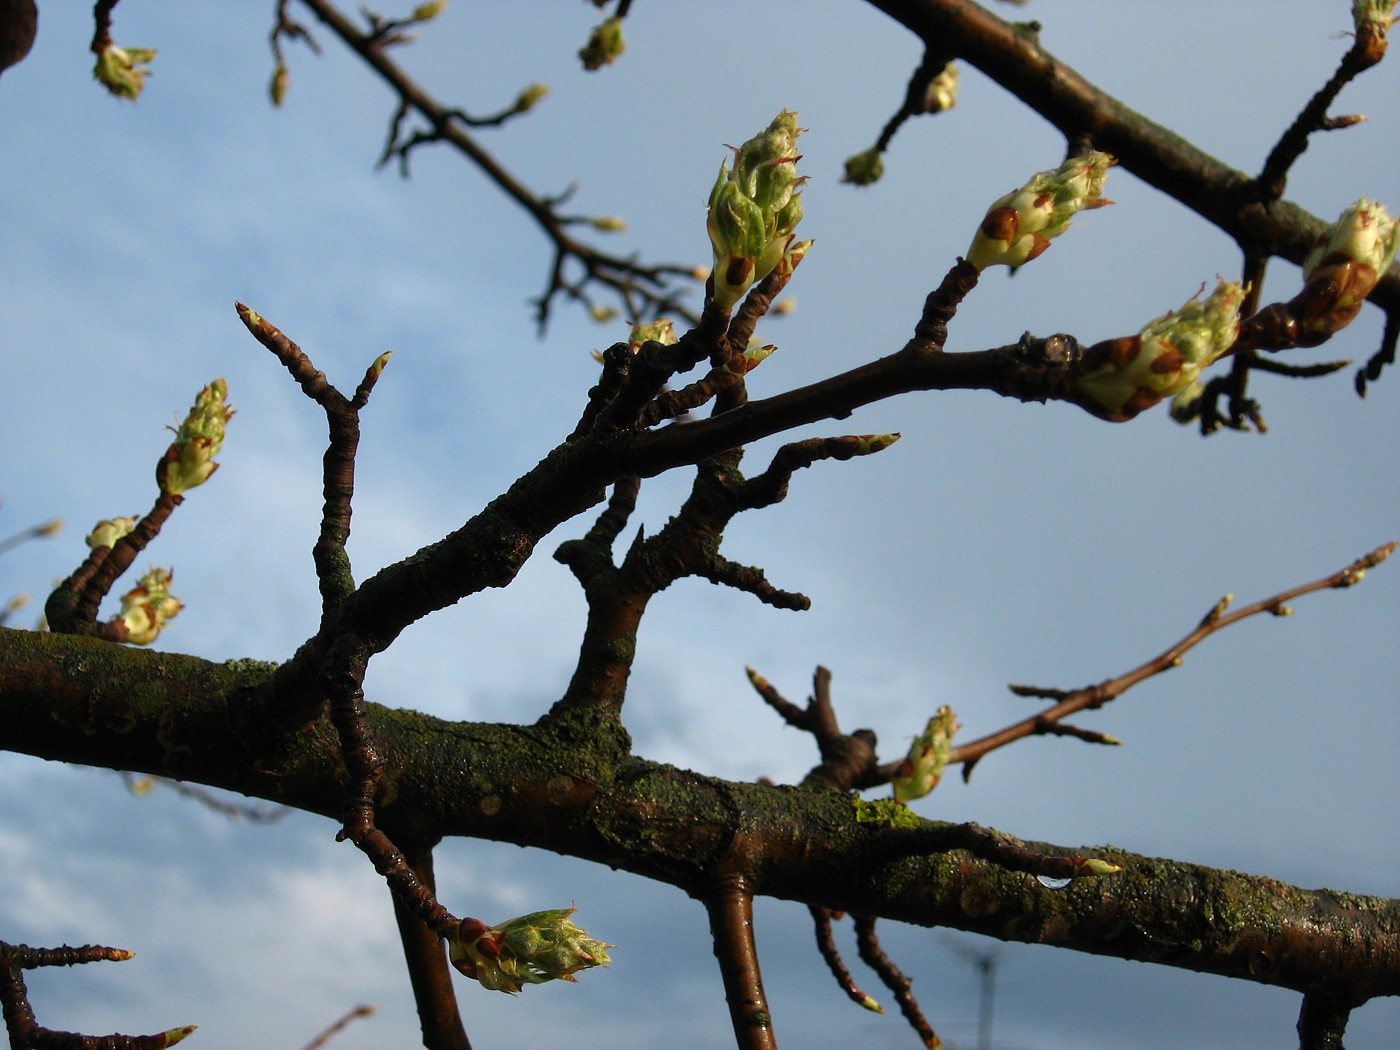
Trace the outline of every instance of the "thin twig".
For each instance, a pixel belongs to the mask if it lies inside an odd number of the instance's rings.
[[[1289,612],[1286,603],[1301,596],[1325,589],[1347,588],[1360,581],[1368,570],[1386,559],[1396,548],[1395,542],[1380,547],[1327,577],[1282,592],[1229,613],[1224,613],[1228,598],[1217,604],[1190,633],[1154,658],[1121,675],[1098,684],[1065,691],[1013,685],[1012,690],[1023,695],[1037,695],[1059,699],[1051,709],[1023,719],[997,732],[950,749],[948,763],[973,763],[989,752],[1025,737],[1046,731],[1042,724],[1058,722],[1079,711],[1097,708],[1115,699],[1135,685],[1180,664],[1185,653],[1209,636],[1242,620],[1263,613],[1285,615]]]

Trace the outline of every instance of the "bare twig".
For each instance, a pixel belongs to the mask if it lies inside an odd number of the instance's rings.
[[[929,1050],[940,1050],[943,1044],[929,1023],[912,991],[912,982],[884,952],[876,935],[876,919],[871,916],[853,916],[859,953],[862,960],[874,970],[894,995],[906,1020]]]
[[[328,0],[301,0],[306,7],[359,56],[394,90],[401,100],[391,123],[390,137],[381,161],[396,157],[405,165],[410,152],[419,146],[439,142],[451,145],[528,213],[556,248],[547,288],[536,301],[536,317],[542,329],[547,324],[552,301],[560,295],[587,303],[587,285],[597,283],[616,297],[628,319],[643,320],[670,313],[694,321],[696,316],[682,304],[675,279],[694,279],[694,267],[676,264],[642,265],[633,258],[608,254],[568,234],[569,221],[557,213],[554,200],[532,192],[465,131],[467,127],[500,122],[500,120],[471,121],[459,110],[447,108],[430,96],[387,55],[384,43],[373,31],[363,33]],[[401,127],[411,111],[420,115],[428,128],[404,138]],[[583,279],[574,282],[565,276],[565,266],[572,262],[583,270]]]
[[[355,1020],[370,1016],[376,1012],[377,1007],[371,1004],[360,1004],[348,1011],[321,1032],[302,1048],[302,1050],[316,1050],[327,1045],[333,1037],[337,1035]]]
[[[1368,570],[1386,559],[1396,548],[1395,542],[1380,547],[1327,577],[1290,589],[1227,614],[1228,596],[1212,608],[1194,630],[1156,657],[1121,675],[1097,684],[1067,691],[1026,686],[1011,686],[1013,693],[1056,700],[1055,705],[1048,710],[1021,720],[997,732],[951,749],[948,763],[962,762],[970,765],[989,752],[1025,737],[1048,731],[1046,727],[1082,710],[1097,708],[1115,699],[1134,685],[1180,664],[1184,655],[1207,637],[1246,618],[1263,613],[1286,615],[1289,611],[1286,603],[1298,597],[1321,590],[1349,587],[1360,581]],[[1076,730],[1073,735],[1084,736],[1083,732]]]

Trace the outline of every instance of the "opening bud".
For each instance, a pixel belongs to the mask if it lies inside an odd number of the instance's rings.
[[[1239,310],[1248,286],[1221,280],[1213,293],[1202,302],[1198,293],[1181,308],[1150,323],[1136,336],[1107,340],[1086,349],[1081,366],[1084,371],[1072,381],[1078,403],[1097,416],[1112,421],[1126,421],[1165,398],[1172,398],[1190,389],[1202,371],[1232,347],[1239,333]]]
[[[595,71],[613,62],[624,52],[626,44],[622,29],[622,20],[614,16],[594,27],[587,43],[578,53],[585,69],[589,71]]]
[[[132,48],[124,49],[109,43],[99,54],[94,69],[94,77],[115,96],[135,100],[139,95],[144,85],[144,80],[151,70],[146,68],[153,60],[157,52],[151,49]]]
[[[576,971],[611,962],[607,949],[614,946],[593,939],[569,920],[574,907],[530,913],[496,926],[487,926],[474,919],[463,920],[457,936],[448,943],[451,963],[463,974],[476,980],[487,989],[516,994],[527,984],[538,984],[558,979],[573,982]]]
[[[758,281],[767,276],[793,247],[793,231],[802,218],[800,191],[807,178],[796,173],[796,140],[801,132],[794,112],[783,109],[765,130],[735,150],[733,170],[723,162],[708,201],[707,227],[714,256],[713,278],[715,304],[728,311]],[[789,262],[794,267],[800,254]]]
[[[227,383],[219,378],[202,389],[188,415],[176,432],[176,438],[157,467],[157,479],[163,492],[180,494],[203,483],[218,469],[213,457],[221,450],[227,423],[235,411],[226,404]]]
[[[148,645],[153,643],[168,621],[176,617],[183,607],[182,603],[171,594],[169,589],[173,578],[172,570],[153,567],[138,581],[138,585],[121,597],[122,608],[113,622],[120,622],[126,629],[125,642],[138,645]]]
[[[946,766],[952,737],[960,727],[950,706],[944,704],[928,722],[924,732],[915,739],[906,757],[901,763],[893,779],[894,798],[897,803],[904,803],[928,795],[937,785]]]
[[[137,517],[120,517],[113,519],[104,519],[98,522],[91,533],[86,538],[86,542],[89,547],[95,549],[101,547],[111,548],[123,537],[133,531],[137,521]]]
[[[1049,246],[1049,241],[1067,229],[1074,214],[1112,204],[1101,195],[1113,159],[1109,154],[1092,151],[1066,160],[1058,169],[1037,173],[1023,186],[995,202],[985,216],[967,252],[966,261],[980,271],[994,265],[1020,266],[1042,254]]]

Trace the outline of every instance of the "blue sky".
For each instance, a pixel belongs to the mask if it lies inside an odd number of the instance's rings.
[[[421,151],[411,180],[374,170],[392,101],[328,34],[322,58],[293,47],[291,93],[281,112],[267,105],[269,13],[240,4],[160,5],[130,0],[117,10],[117,42],[160,49],[146,93],[135,106],[110,99],[90,80],[88,5],[47,5],[34,53],[0,80],[0,536],[56,514],[70,522],[65,536],[5,556],[0,590],[40,592],[79,562],[90,523],[150,506],[152,465],[200,385],[225,375],[237,410],[217,478],[191,496],[150,551],[188,607],[159,645],[212,658],[284,658],[314,627],[318,606],[309,557],[319,510],[320,417],[232,313],[239,298],[280,326],[344,387],[386,348],[396,353],[365,414],[352,554],[360,578],[457,526],[555,443],[595,377],[588,351],[626,335],[564,306],[540,340],[527,302],[543,285],[550,252],[522,215],[452,154]],[[939,704],[954,705],[969,740],[1026,714],[1007,681],[1074,687],[1121,672],[1167,647],[1228,590],[1243,603],[1322,575],[1400,534],[1394,472],[1400,425],[1400,377],[1386,376],[1359,402],[1347,373],[1322,382],[1255,381],[1271,432],[1200,437],[1156,413],[1113,427],[1066,405],[1024,406],[981,392],[907,396],[803,433],[902,431],[904,440],[876,458],[804,471],[785,504],[736,520],[724,549],[814,599],[810,613],[783,613],[695,580],[660,595],[643,627],[626,719],[643,755],[723,776],[795,779],[816,760],[809,741],[780,726],[746,686],[746,663],[800,700],[818,662],[831,668],[843,727],[872,726],[893,758]],[[897,348],[990,201],[1062,156],[1059,134],[968,68],[957,109],[901,130],[876,188],[840,185],[842,159],[872,143],[920,56],[916,42],[882,15],[853,3],[637,5],[621,63],[589,77],[573,58],[596,14],[590,5],[457,4],[400,58],[444,102],[488,113],[538,79],[554,91],[530,118],[481,139],[541,193],[579,181],[578,211],[623,215],[632,228],[609,245],[673,262],[706,263],[703,202],[723,154],[786,106],[800,111],[809,255],[791,289],[798,311],[759,330],[781,349],[750,381],[755,397],[817,379]],[[342,1049],[412,1044],[417,1028],[383,886],[327,821],[297,815],[269,828],[230,823],[164,792],[133,798],[113,774],[0,755],[0,937],[34,943],[102,941],[138,951],[136,961],[35,979],[41,1021],[88,1031],[149,1031],[196,1021],[200,1046],[298,1046],[355,1002],[381,1007],[334,1043]],[[1400,896],[1393,753],[1400,740],[1395,648],[1400,576],[1386,565],[1360,587],[1301,600],[1292,619],[1251,621],[1207,642],[1176,669],[1083,722],[1125,740],[1122,750],[1037,739],[989,757],[968,786],[950,781],[916,809],[1068,845],[1099,843],[1358,892]],[[589,931],[619,946],[611,969],[513,998],[459,988],[475,1045],[555,1045],[581,1027],[591,1045],[688,1050],[725,1044],[727,1024],[700,907],[677,891],[533,850],[454,841],[437,860],[447,906],[491,920],[574,900]],[[1348,2],[1104,5],[1084,1],[1029,5],[1049,49],[1110,91],[1235,166],[1251,171],[1345,50]],[[951,943],[999,948],[998,1048],[1278,1047],[1292,1038],[1296,996],[1240,983],[886,924],[886,941],[949,1043],[972,1042],[977,976]],[[1028,329],[1096,339],[1133,332],[1239,263],[1228,239],[1120,170],[1109,181],[1115,207],[1091,213],[1031,267],[985,279],[953,325],[950,350],[1001,345]],[[532,721],[564,687],[585,611],[574,581],[547,553],[587,524],[565,524],[508,590],[481,595],[414,627],[369,672],[373,698],[453,718]],[[758,940],[783,1045],[914,1045],[903,1024],[849,1007],[820,969],[804,908],[770,901],[758,908]],[[1291,174],[1288,196],[1328,219],[1361,194],[1400,210],[1395,57],[1345,91],[1337,109],[1373,119],[1315,141]],[[1367,358],[1379,343],[1380,313],[1369,309],[1336,342],[1292,359]],[[1388,1047],[1400,1010],[1381,1002],[1354,1015],[1348,1047]],[[687,480],[648,482],[638,516],[651,529],[666,520]],[[1265,299],[1291,297],[1298,270],[1277,263]]]

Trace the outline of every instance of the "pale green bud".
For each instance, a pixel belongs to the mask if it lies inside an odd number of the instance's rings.
[[[1082,365],[1084,372],[1073,381],[1080,404],[1101,417],[1115,422],[1129,419],[1164,398],[1174,397],[1190,388],[1201,372],[1233,346],[1239,332],[1239,310],[1248,286],[1221,280],[1210,297],[1199,301],[1199,293],[1179,310],[1152,321],[1136,336],[1105,341],[1087,349]]]
[[[1115,159],[1105,153],[1094,151],[1069,159],[1057,169],[1038,173],[1022,187],[1002,197],[988,210],[967,252],[966,261],[981,271],[994,265],[1019,266],[1035,258],[1048,248],[1050,239],[1065,231],[1076,212],[1100,207],[1113,203],[1101,197],[1108,171]]]
[[[1383,54],[1388,31],[1395,20],[1396,0],[1353,0],[1353,19],[1358,35],[1367,34],[1378,43]]]
[[[101,547],[111,548],[123,537],[132,532],[137,522],[137,517],[119,517],[112,519],[106,519],[99,521],[92,531],[86,538],[86,542],[89,547],[95,549]]]
[[[590,308],[589,312],[591,319],[598,323],[605,323],[615,318],[618,312],[616,308],[610,306],[600,305],[595,305]]]
[[[549,94],[550,90],[546,84],[535,82],[524,89],[515,101],[513,108],[516,112],[521,113],[529,111]]]
[[[629,336],[629,345],[633,353],[637,352],[643,344],[649,341],[653,341],[666,345],[674,345],[678,340],[672,320],[668,318],[661,318],[652,323],[634,325]]]
[[[1314,244],[1303,264],[1304,288],[1289,304],[1290,310],[1305,338],[1304,345],[1313,345],[1326,339],[1352,321],[1384,272],[1393,262],[1400,247],[1400,222],[1391,219],[1383,206],[1362,197],[1343,212],[1339,218]]]
[[[924,97],[924,113],[934,113],[944,111],[952,108],[956,105],[959,82],[957,65],[950,61],[930,82],[926,89]]]
[[[281,107],[285,99],[289,84],[290,75],[286,63],[278,62],[269,85],[269,95],[273,105],[277,107]]]
[[[217,379],[200,392],[192,409],[176,433],[176,438],[167,451],[158,470],[158,477],[163,491],[173,494],[180,494],[205,482],[219,466],[213,459],[221,449],[225,434],[225,426],[235,411],[226,404],[227,384],[223,379]]]
[[[115,619],[126,627],[126,642],[138,645],[149,645],[155,640],[167,622],[177,616],[183,607],[181,602],[172,595],[169,590],[173,575],[170,570],[154,567],[138,580],[138,585],[121,598],[121,610]]]
[[[1340,256],[1369,267],[1379,275],[1393,262],[1400,247],[1400,220],[1391,219],[1383,205],[1361,197],[1343,212],[1338,219],[1314,244],[1303,264],[1304,280],[1309,280],[1321,266],[1336,261],[1333,256]]]
[[[792,244],[793,231],[802,218],[801,187],[806,179],[796,173],[796,141],[800,132],[795,113],[785,109],[760,133],[735,150],[733,171],[723,162],[709,197],[707,225],[715,261],[713,272],[716,305],[729,310],[755,282],[767,276],[782,259]]]
[[[608,945],[594,939],[569,921],[574,907],[530,913],[496,926],[487,926],[473,919],[463,920],[457,935],[449,942],[449,957],[456,969],[490,989],[516,995],[526,984],[538,984],[557,979],[575,981],[573,975],[580,970],[609,963]]]
[[[151,70],[144,68],[151,63],[156,54],[156,50],[135,48],[125,49],[109,44],[99,53],[94,70],[94,77],[114,95],[135,100],[139,95],[144,85],[144,80]]]
[[[929,795],[937,785],[946,766],[952,737],[960,727],[950,706],[944,704],[928,722],[924,732],[915,739],[906,757],[900,764],[893,779],[894,799],[900,804]],[[898,435],[882,435],[868,440],[892,439],[879,447],[885,447]]]
[[[429,0],[429,2],[421,3],[414,8],[409,19],[414,22],[426,22],[437,18],[448,7],[447,0]]]
[[[612,63],[624,52],[626,44],[622,29],[622,19],[613,16],[594,28],[587,43],[578,53],[586,70],[594,71]]]
[[[589,219],[589,224],[599,231],[606,232],[624,232],[628,229],[625,220],[615,216],[597,216]]]
[[[867,186],[873,184],[883,176],[885,169],[882,153],[879,149],[873,147],[867,151],[847,157],[842,181],[858,186]]]

